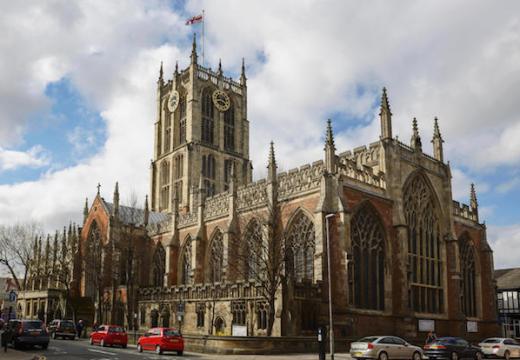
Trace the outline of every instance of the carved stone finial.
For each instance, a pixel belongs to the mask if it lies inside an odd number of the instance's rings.
[[[113,198],[113,202],[114,206],[113,213],[114,216],[117,216],[119,212],[119,199],[120,199],[119,195],[119,191],[118,182],[116,182],[115,187]]]
[[[83,212],[84,220],[83,218],[83,223],[85,223],[88,216],[89,209],[88,204],[88,198],[85,198],[85,202]]]
[[[177,60],[175,66],[175,70],[174,74],[177,75],[179,74],[178,67],[178,62]]]
[[[198,55],[197,54],[196,36],[196,33],[193,34],[192,50],[190,58],[192,64],[197,64]]]
[[[434,131],[432,141],[431,141],[433,145],[434,158],[442,162],[443,162],[443,145],[444,141],[442,138],[439,127],[438,123],[438,119],[436,116],[434,119]]]
[[[474,210],[478,209],[478,204],[476,192],[474,183],[471,184],[470,193],[470,207]]]
[[[332,127],[330,118],[328,119],[327,124],[325,144],[325,149],[324,147],[325,155],[325,170],[329,173],[336,173],[336,160],[334,139]]]
[[[163,62],[161,61],[160,69],[159,74],[159,82],[163,82]]]
[[[219,61],[217,74],[220,76],[222,76],[223,72],[222,69],[222,65],[221,60],[219,57]]]
[[[97,190],[97,195],[99,196],[100,195],[100,191],[101,185],[98,181]]]
[[[386,87],[383,87],[381,100],[380,111],[379,115],[381,123],[381,139],[392,139],[392,125],[391,120],[392,114],[390,110],[390,107],[387,95]]]
[[[413,132],[411,139],[411,147],[416,151],[422,151],[422,144],[418,129],[417,120],[414,116],[412,124]]]
[[[272,181],[270,182],[276,181],[276,177],[277,167],[276,160],[275,156],[274,143],[272,140],[270,143],[268,162],[267,170],[268,168],[268,181]]]
[[[245,74],[245,60],[246,59],[242,58],[242,62],[241,71],[240,81],[241,85],[245,85],[247,80],[247,78]]]
[[[144,217],[143,222],[145,226],[148,225],[149,219],[149,210],[148,199],[148,195],[145,196],[144,213]]]

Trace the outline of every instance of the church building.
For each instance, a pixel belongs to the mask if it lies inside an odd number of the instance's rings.
[[[82,259],[77,284],[80,295],[91,298],[96,310],[95,321],[117,323],[141,330],[157,326],[179,326],[186,337],[216,336],[314,336],[319,325],[328,325],[328,291],[331,287],[335,335],[340,339],[375,334],[393,334],[409,339],[423,339],[430,329],[440,335],[453,335],[475,340],[498,334],[492,251],[486,238],[486,227],[479,219],[477,197],[473,186],[469,190],[469,206],[453,200],[450,165],[445,161],[442,138],[437,119],[433,120],[433,156],[425,154],[416,119],[412,121],[413,133],[409,143],[400,142],[392,132],[392,115],[386,90],[382,92],[380,111],[381,136],[375,142],[342,153],[336,149],[331,121],[324,123],[325,139],[323,158],[285,172],[278,172],[274,144],[270,148],[265,179],[252,181],[252,164],[249,158],[249,121],[247,111],[247,82],[244,64],[238,81],[225,76],[219,63],[216,72],[199,64],[194,38],[190,65],[181,71],[176,67],[170,81],[164,78],[162,66],[157,84],[154,154],[150,167],[150,192],[143,207],[119,204],[119,190],[117,186],[111,203],[104,200],[99,192],[90,207],[86,203],[79,250]],[[331,279],[328,283],[327,256],[331,256]]]

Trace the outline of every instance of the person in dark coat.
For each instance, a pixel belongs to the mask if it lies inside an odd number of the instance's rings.
[[[84,325],[83,320],[79,320],[76,326],[77,335],[80,340],[84,327]]]
[[[425,343],[426,344],[430,344],[434,342],[437,338],[435,332],[431,331],[430,331],[427,336]]]

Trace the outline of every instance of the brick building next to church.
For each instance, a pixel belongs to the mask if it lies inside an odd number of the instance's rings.
[[[450,165],[444,161],[442,139],[437,120],[433,121],[433,157],[424,153],[417,122],[413,119],[413,134],[409,144],[401,143],[392,133],[392,115],[386,91],[382,93],[380,112],[381,131],[379,140],[346,152],[336,151],[331,122],[327,124],[323,158],[287,172],[278,172],[273,144],[269,152],[267,178],[252,182],[252,165],[249,159],[249,120],[247,114],[247,81],[243,65],[239,81],[225,77],[220,66],[214,71],[199,65],[194,39],[190,65],[180,72],[177,67],[171,80],[164,80],[162,66],[157,86],[154,157],[150,169],[150,195],[143,207],[120,205],[117,184],[111,203],[102,198],[99,192],[90,206],[86,203],[78,253],[80,263],[75,272],[76,291],[95,305],[95,321],[125,324],[130,327],[180,326],[187,337],[244,335],[263,336],[272,328],[272,335],[286,337],[314,335],[318,326],[328,324],[327,233],[328,224],[331,250],[334,329],[337,337],[354,337],[372,334],[394,334],[410,339],[424,338],[430,328],[440,335],[459,335],[472,340],[498,335],[492,251],[486,239],[486,228],[479,220],[475,188],[471,188],[469,206],[453,201]]]

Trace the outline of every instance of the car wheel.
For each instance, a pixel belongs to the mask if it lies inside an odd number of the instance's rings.
[[[155,353],[158,354],[162,354],[162,350],[160,346],[158,344],[155,349]]]
[[[388,356],[386,352],[381,352],[378,357],[379,360],[388,360]]]
[[[452,352],[450,358],[452,360],[458,360],[458,354],[456,352]]]
[[[45,350],[47,349],[49,344],[47,343],[42,345],[42,349]]]
[[[122,347],[124,349],[128,348],[127,347],[127,344],[123,344]]]
[[[504,354],[504,356],[505,360],[510,360],[510,352],[506,350]]]
[[[482,358],[482,353],[478,352],[476,352],[475,357],[476,360],[482,360],[483,356]]]
[[[139,352],[143,352],[143,350],[141,344],[138,344],[137,347],[137,351]]]
[[[53,332],[51,337],[53,338],[51,339],[56,339],[56,334],[57,333]]]
[[[75,338],[76,337],[72,336],[68,338],[71,340],[75,340]]]
[[[102,339],[100,343],[100,344],[102,347],[106,347],[106,345],[104,339]]]
[[[422,358],[421,354],[418,352],[414,352],[413,357],[412,355],[412,360],[421,360]]]
[[[177,351],[177,355],[180,356],[181,356],[183,355],[183,351],[181,350],[179,351]]]

